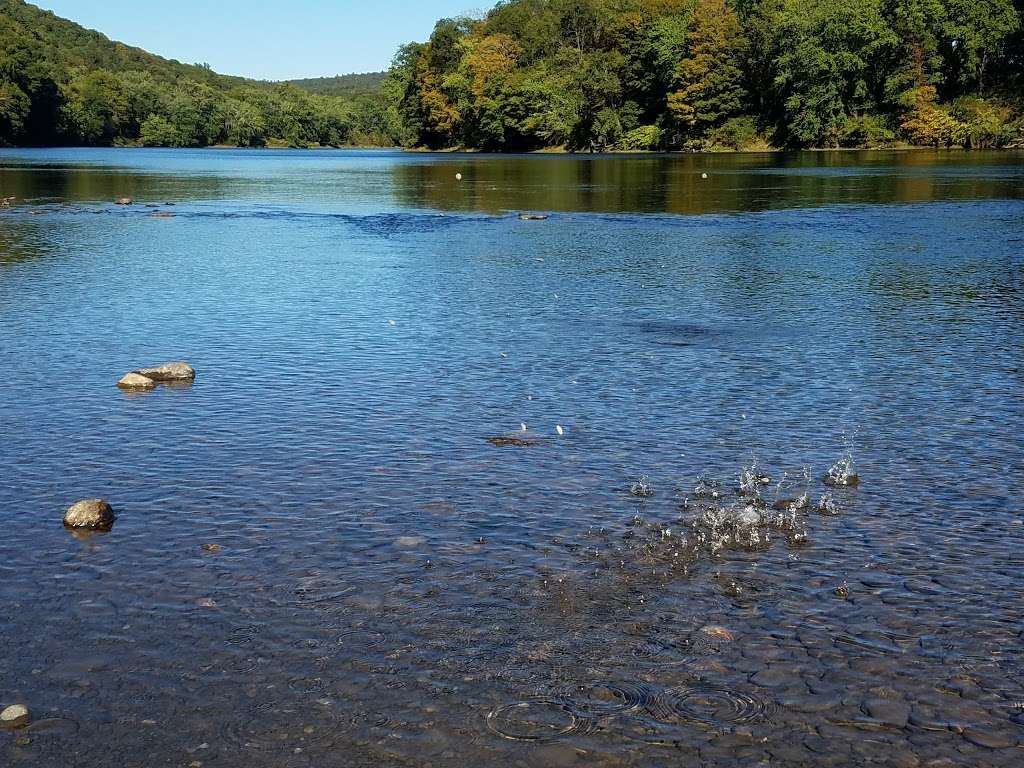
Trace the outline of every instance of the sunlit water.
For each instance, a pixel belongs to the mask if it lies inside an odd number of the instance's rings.
[[[1020,766],[1024,760],[1024,534],[1021,483],[1024,472],[1024,155],[971,153],[833,154],[613,158],[444,156],[371,153],[96,151],[0,151],[0,197],[17,197],[0,219],[0,703],[28,703],[36,724],[0,735],[0,764],[35,766],[665,766]],[[130,369],[178,358],[198,368],[195,385],[127,396],[113,386]],[[119,516],[112,533],[73,537],[60,524],[67,505],[94,495],[109,499]],[[519,221],[522,210],[550,214],[546,221]]]

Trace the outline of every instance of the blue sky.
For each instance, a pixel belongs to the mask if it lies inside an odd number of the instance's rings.
[[[205,62],[221,73],[269,79],[285,79],[384,70],[400,43],[427,39],[436,19],[476,11],[490,0],[430,0],[424,3],[413,0],[174,0],[168,3],[155,3],[144,0],[29,0],[39,6],[120,41],[187,63]]]

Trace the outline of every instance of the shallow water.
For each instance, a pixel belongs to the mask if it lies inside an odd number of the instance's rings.
[[[400,155],[394,152],[0,151],[0,197],[18,197],[0,216],[0,507],[7,511],[0,555],[0,704],[28,703],[36,724],[0,735],[0,762],[17,766],[158,766],[771,765],[1020,766],[1024,752],[1024,628],[1022,616],[1024,425],[1024,153],[904,153],[605,158]],[[113,386],[128,369],[183,358],[199,369],[195,385],[127,396]],[[111,534],[72,537],[59,523],[68,504],[91,495],[108,498],[120,514]],[[860,483],[825,484],[831,468],[848,455]],[[548,221],[518,221],[523,209],[550,213]]]

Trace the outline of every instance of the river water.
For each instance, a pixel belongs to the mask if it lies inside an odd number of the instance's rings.
[[[28,704],[34,724],[0,734],[0,764],[68,768],[410,766],[1018,766],[1024,763],[1024,507],[1024,153],[937,152],[645,157],[506,157],[322,151],[0,150],[0,192],[0,266],[0,705]],[[129,396],[114,386],[127,370],[181,358],[199,371],[194,385]],[[111,533],[73,536],[60,522],[73,501],[106,497],[119,515]]]

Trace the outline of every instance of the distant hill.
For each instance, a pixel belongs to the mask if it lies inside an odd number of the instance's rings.
[[[45,63],[63,72],[104,68],[111,71],[145,71],[164,80],[174,80],[183,77],[221,87],[229,87],[243,84],[246,78],[218,75],[207,66],[198,64],[186,64],[147,52],[142,49],[111,40],[99,32],[92,30],[21,0],[0,0],[0,76],[6,75],[12,63],[10,59],[29,52],[37,58],[37,63]]]
[[[203,146],[219,144],[242,146],[339,146],[348,144],[394,146],[403,138],[396,111],[388,105],[381,91],[382,73],[287,83],[272,83],[218,74],[205,64],[183,64],[119,42],[21,0],[0,0],[0,145],[88,145]]]
[[[286,82],[313,93],[332,96],[354,96],[379,93],[387,74],[386,72],[373,72],[369,73],[338,75],[331,77],[312,78],[291,80]]]

